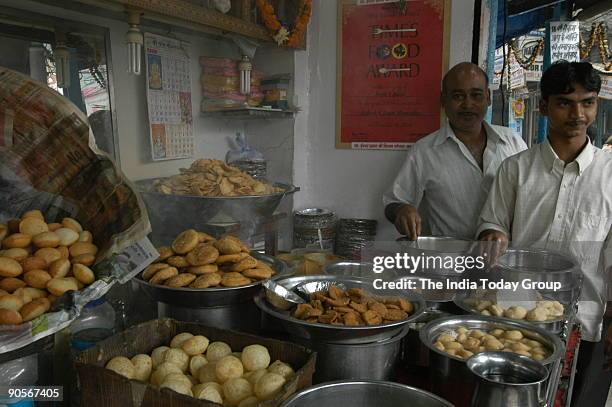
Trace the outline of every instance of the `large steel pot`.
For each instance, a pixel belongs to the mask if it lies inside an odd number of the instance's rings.
[[[402,331],[388,339],[370,343],[356,344],[330,343],[314,341],[297,340],[303,345],[317,352],[317,367],[313,379],[313,383],[321,383],[336,380],[394,380],[396,376],[396,370],[401,359],[401,342],[408,332],[410,327],[406,326]]]
[[[430,349],[430,363],[429,367],[430,377],[433,392],[449,400],[458,406],[469,405],[471,397],[471,390],[476,384],[475,378],[468,369],[465,360],[448,354],[435,348],[433,344],[441,333],[462,326],[471,329],[489,330],[498,328],[506,330],[520,330],[525,337],[539,341],[549,348],[551,352],[550,356],[541,362],[544,366],[550,367],[559,362],[564,353],[564,346],[557,336],[547,331],[530,325],[524,322],[503,320],[495,317],[465,315],[441,318],[434,320],[423,327],[420,332],[420,338],[422,343]]]
[[[416,388],[396,383],[380,381],[338,381],[323,384],[306,389],[295,395],[284,403],[281,407],[335,407],[339,406],[364,407],[453,407],[452,404],[432,394]]]

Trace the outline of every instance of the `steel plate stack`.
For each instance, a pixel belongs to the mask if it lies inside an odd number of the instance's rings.
[[[371,244],[375,239],[377,227],[377,221],[369,219],[339,219],[336,235],[335,254],[345,257],[349,259],[357,260],[361,259],[361,254],[362,250]]]
[[[293,217],[293,244],[294,248],[304,248],[315,247],[322,250],[329,249],[333,249],[333,245],[336,234],[337,217],[335,213],[327,209],[313,208],[309,208],[298,211],[295,211]]]

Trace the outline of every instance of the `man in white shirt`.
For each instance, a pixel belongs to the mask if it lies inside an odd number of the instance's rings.
[[[548,117],[548,140],[504,161],[500,167],[480,217],[479,238],[506,246],[509,239],[515,247],[534,247],[555,250],[570,254],[578,260],[583,276],[583,283],[578,312],[583,331],[578,361],[578,369],[572,406],[604,406],[612,375],[604,370],[606,349],[602,340],[602,321],[611,289],[612,255],[612,156],[593,146],[587,137],[587,129],[596,118],[599,92],[601,85],[600,77],[590,64],[562,62],[553,65],[542,75],[540,113]],[[606,318],[604,327],[610,322]]]
[[[525,149],[526,145],[518,135],[508,128],[491,125],[484,121],[490,98],[486,73],[475,64],[464,62],[453,67],[443,78],[441,101],[448,118],[442,128],[418,141],[408,152],[405,162],[392,185],[383,197],[386,218],[396,225],[398,232],[414,240],[421,234],[473,239],[480,211],[498,167],[504,159]]]

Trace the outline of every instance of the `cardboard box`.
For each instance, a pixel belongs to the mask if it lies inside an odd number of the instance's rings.
[[[296,372],[295,376],[286,383],[279,394],[274,399],[259,403],[263,407],[276,407],[298,390],[311,386],[315,365],[316,353],[301,346],[295,344],[233,331],[222,330],[193,323],[176,321],[169,319],[157,319],[135,326],[115,335],[96,346],[76,355],[74,360],[78,374],[81,393],[81,405],[91,407],[218,407],[218,404],[186,396],[167,389],[158,389],[146,383],[135,380],[130,380],[104,368],[107,362],[115,356],[125,356],[130,358],[137,354],[150,354],[153,349],[160,346],[169,346],[170,340],[177,334],[183,332],[206,336],[211,341],[222,341],[228,343],[234,351],[241,351],[246,345],[259,344],[268,348],[272,361],[280,360],[291,365]]]

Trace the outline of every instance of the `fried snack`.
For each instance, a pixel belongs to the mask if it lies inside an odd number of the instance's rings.
[[[148,281],[152,284],[160,284],[167,280],[171,278],[178,275],[178,271],[177,268],[173,267],[167,267],[155,273],[155,275]]]
[[[43,269],[47,267],[47,263],[41,258],[33,256],[30,256],[20,262],[21,266],[22,266],[23,272],[26,272],[37,269]]]
[[[192,250],[186,255],[186,259],[189,264],[193,266],[199,266],[214,263],[219,256],[219,251],[213,245],[209,244],[203,243],[199,244]]]
[[[242,275],[248,278],[254,279],[257,280],[263,280],[268,279],[273,275],[273,271],[261,268],[251,268],[253,269],[248,269],[242,272]]]
[[[221,285],[228,287],[235,287],[247,285],[252,283],[253,281],[239,273],[235,272],[226,273],[222,276]]]
[[[174,252],[178,254],[185,254],[194,249],[198,245],[199,241],[199,237],[198,232],[193,229],[188,229],[179,234],[176,238],[172,243],[171,247]]]
[[[95,275],[93,271],[88,267],[84,265],[80,264],[74,264],[72,267],[72,271],[75,278],[82,283],[86,285],[92,284],[95,280]]]
[[[162,247],[157,248],[158,254],[159,252],[159,256],[154,262],[154,263],[161,262],[165,261],[168,258],[174,255],[174,253],[170,247],[166,246],[162,246]]]
[[[222,281],[222,277],[220,273],[214,272],[216,273],[210,273],[204,274],[196,278],[193,282],[189,287],[194,288],[203,289],[218,286]]]
[[[187,270],[188,272],[196,275],[197,276],[205,274],[214,273],[218,271],[218,265],[216,264],[207,264],[205,265],[190,267]]]
[[[154,263],[145,268],[145,269],[142,274],[142,278],[145,280],[149,280],[156,272],[168,267],[170,267],[168,264],[164,263]]]
[[[222,255],[237,254],[242,251],[242,246],[238,240],[239,239],[233,238],[230,236],[226,236],[218,240],[213,243],[214,245],[219,251]]]
[[[44,219],[35,216],[31,216],[25,217],[25,215],[19,224],[19,232],[28,235],[32,237],[37,235],[41,233],[48,232],[49,228]]]
[[[20,309],[20,313],[22,317],[23,321],[29,321],[34,319],[43,314],[49,310],[51,305],[50,301],[46,298],[40,298],[32,301],[26,304]]]
[[[4,324],[13,325],[22,324],[23,320],[20,313],[14,310],[10,309],[8,309],[0,308],[0,325]]]
[[[53,232],[59,237],[59,245],[64,246],[70,246],[78,241],[79,237],[79,233],[69,228],[61,227]]]
[[[0,280],[0,289],[7,291],[7,292],[11,293],[17,290],[26,286],[26,284],[24,281],[17,278],[11,277],[7,277]]]
[[[5,257],[0,257],[0,277],[16,277],[20,275],[23,271],[23,269],[19,262],[11,258]]]
[[[172,256],[165,260],[168,264],[174,267],[179,268],[189,267],[190,265],[189,263],[184,256]]]
[[[257,265],[257,260],[250,256],[247,256],[247,257],[235,264],[231,267],[231,270],[235,272],[242,272],[249,269],[255,268]]]
[[[189,169],[180,169],[180,174],[158,181],[154,185],[155,190],[164,194],[210,196],[230,196],[263,195],[278,193],[284,190],[255,179],[248,174],[219,160],[209,159],[200,159],[193,162]]]
[[[40,289],[45,289],[47,284],[53,277],[47,272],[43,270],[31,270],[23,275],[24,282],[29,286]]]
[[[220,265],[222,264],[231,263],[236,263],[244,259],[249,256],[248,253],[240,252],[241,253],[233,254],[221,255],[217,258],[216,263]]]
[[[350,326],[361,326],[368,325],[372,326],[405,320],[413,312],[412,304],[404,299],[390,298],[379,298],[369,295],[362,288],[353,288],[345,291],[332,284],[327,291],[316,292],[311,295],[311,301],[306,304],[300,304],[295,307],[292,313],[293,317],[310,322]],[[405,309],[410,309],[410,312],[400,309],[400,300]],[[242,273],[246,275],[247,271]]]
[[[164,282],[164,285],[174,288],[178,288],[187,286],[193,282],[196,278],[195,274],[187,273],[182,273],[170,278]]]
[[[86,266],[91,266],[95,261],[95,256],[89,253],[85,253],[72,258],[71,260],[72,264],[82,264]],[[66,258],[69,256],[63,257],[65,256],[61,257]],[[60,249],[62,248],[61,246]]]

